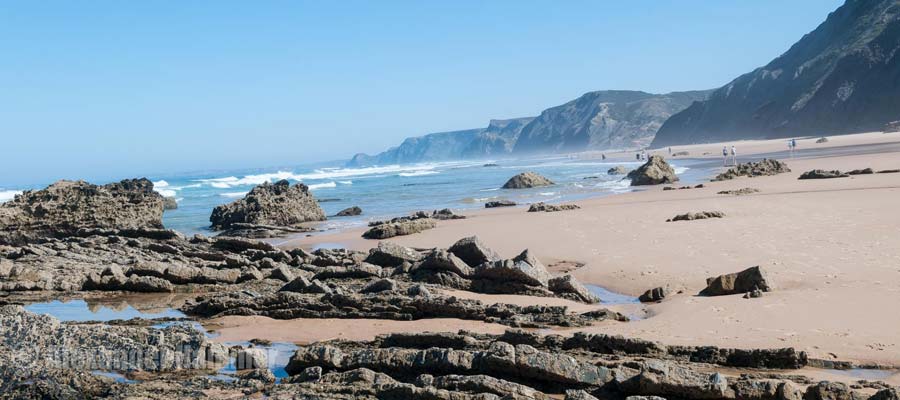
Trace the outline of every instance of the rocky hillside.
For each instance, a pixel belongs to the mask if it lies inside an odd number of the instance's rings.
[[[588,93],[566,104],[545,110],[537,117],[520,118],[504,120],[492,120],[487,128],[437,133],[407,139],[399,146],[373,156],[362,154],[355,155],[348,165],[352,167],[445,160],[488,158],[512,154],[557,152],[642,146],[648,144],[657,130],[668,117],[688,107],[692,102],[705,99],[709,91],[676,92],[660,95],[636,91],[598,91]]]
[[[707,101],[700,102],[673,116],[661,127],[652,145],[656,147],[678,144],[723,141],[723,140],[773,138],[806,135],[837,134],[879,130],[888,122],[900,119],[900,65],[897,51],[900,47],[900,0],[847,0],[845,4],[830,14],[822,24],[791,47],[788,51],[765,66],[739,77],[713,93]]]
[[[523,129],[515,146],[514,153],[527,153],[581,151],[587,149],[601,149],[641,147],[649,143],[663,122],[672,115],[690,106],[693,102],[705,99],[709,91],[676,92],[665,94],[654,94],[638,91],[616,91],[591,92],[563,105],[548,109]]]
[[[379,165],[474,158],[485,158],[510,153],[522,128],[534,118],[517,118],[505,120],[492,120],[486,128],[434,133],[418,137],[407,138],[398,146],[373,156],[361,153],[354,156],[347,166],[356,167],[370,165]]]

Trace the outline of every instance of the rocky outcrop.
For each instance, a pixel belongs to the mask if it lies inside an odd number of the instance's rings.
[[[490,286],[496,289],[519,285],[523,285],[537,287],[547,287],[551,276],[542,263],[539,262],[527,249],[516,257],[510,260],[500,260],[481,264],[475,270],[474,278],[483,281],[493,281],[490,283],[482,283],[481,286]],[[505,289],[499,289],[500,292]]]
[[[878,131],[887,123],[899,119],[896,105],[900,100],[900,81],[894,79],[900,70],[893,53],[884,49],[895,49],[900,41],[900,15],[896,11],[897,3],[893,0],[866,0],[862,1],[847,1],[814,30],[805,35],[785,52],[764,66],[741,76],[713,92],[707,100],[698,102],[669,118],[657,132],[651,147],[660,147],[680,144],[721,142],[742,139],[762,139]]]
[[[667,297],[670,291],[668,287],[656,287],[648,290],[638,297],[638,300],[643,303],[653,302],[657,302],[661,301]]]
[[[408,235],[418,233],[436,227],[436,221],[429,217],[424,217],[415,216],[411,217],[403,217],[395,218],[389,221],[377,221],[370,224],[370,229],[363,233],[363,237],[367,239],[386,239],[391,237]]]
[[[755,162],[743,163],[731,168],[712,179],[714,181],[721,181],[734,179],[743,176],[747,177],[768,176],[784,173],[791,172],[785,163],[772,159],[765,159]]]
[[[530,204],[528,211],[526,212],[556,212],[563,211],[580,209],[580,206],[573,204],[549,204],[542,202]]]
[[[628,169],[626,167],[622,166],[617,166],[607,170],[607,174],[610,175],[624,175],[628,173]]]
[[[554,185],[554,182],[536,173],[530,171],[521,173],[512,177],[503,185],[502,189],[519,189],[540,187]]]
[[[631,186],[647,185],[668,184],[676,182],[680,179],[676,175],[674,170],[665,160],[662,156],[656,155],[651,155],[646,163],[640,167],[630,172],[627,176],[631,181]]]
[[[210,217],[212,228],[217,230],[228,229],[237,224],[265,225],[287,227],[296,227],[305,222],[325,220],[326,216],[305,184],[299,183],[292,186],[286,179],[273,183],[264,183],[255,187],[243,198],[228,204],[219,206],[214,209]]]
[[[765,273],[759,266],[755,266],[740,272],[713,277],[707,279],[707,287],[698,294],[704,296],[713,296],[739,294],[750,292],[757,289],[766,292],[771,291],[772,287]]]
[[[472,236],[461,239],[453,244],[447,251],[459,257],[462,261],[471,266],[477,266],[484,263],[496,261],[502,259],[499,255],[488,247],[476,236]]]
[[[805,172],[799,176],[799,180],[823,179],[842,178],[851,176],[838,170],[826,170],[816,169],[809,171]]]
[[[726,215],[720,211],[704,211],[702,212],[691,212],[683,214],[679,214],[672,218],[667,220],[667,222],[686,221],[699,220],[703,219],[718,218],[722,218]]]
[[[847,172],[848,175],[866,175],[873,174],[876,172],[871,168],[865,168],[861,169],[857,169]]]
[[[597,303],[601,300],[583,285],[575,279],[572,275],[567,274],[558,277],[552,278],[548,281],[548,286],[550,290],[560,296],[586,303]]]
[[[336,217],[357,216],[362,214],[362,210],[361,208],[357,206],[353,206],[342,210],[335,214]]]
[[[817,139],[815,143],[819,144],[828,143],[829,141],[830,140],[826,137],[822,137],[818,139]]]
[[[565,104],[545,110],[529,124],[523,128],[515,145],[514,153],[521,154],[529,153],[574,152],[592,149],[614,149],[646,147],[665,120],[675,113],[685,109],[694,102],[705,99],[709,91],[674,92],[666,94],[654,94],[637,91],[609,90],[590,92]]]
[[[0,204],[0,243],[17,244],[36,241],[41,238],[59,238],[78,235],[87,230],[100,229],[162,229],[163,197],[153,190],[153,183],[143,178],[122,181],[105,185],[95,185],[82,181],[59,181],[41,190],[26,191],[9,201]]]
[[[753,194],[760,192],[760,190],[755,188],[751,188],[744,188],[733,190],[726,190],[717,192],[717,194],[724,195],[730,195],[739,196]]]
[[[500,200],[496,201],[492,201],[485,203],[485,208],[489,208],[508,207],[516,206],[517,204],[516,202],[509,200]]]
[[[176,199],[173,197],[165,197],[163,198],[164,204],[164,210],[174,210],[178,208],[178,204]]]

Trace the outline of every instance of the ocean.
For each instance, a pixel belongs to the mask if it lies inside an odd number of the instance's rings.
[[[162,195],[176,198],[179,208],[164,212],[163,220],[165,227],[190,235],[197,233],[213,235],[209,228],[209,216],[215,206],[231,202],[242,197],[255,185],[284,179],[307,184],[328,216],[348,207],[359,206],[364,210],[362,216],[329,218],[321,227],[327,230],[337,230],[366,225],[369,221],[407,215],[415,211],[448,208],[457,211],[483,208],[486,201],[507,199],[522,204],[541,202],[556,203],[631,191],[630,182],[622,176],[609,176],[607,170],[617,165],[624,165],[630,169],[639,166],[640,162],[613,162],[569,155],[492,161],[462,161],[352,168],[341,167],[341,161],[291,168],[255,169],[146,176],[154,182],[154,189]],[[506,190],[500,187],[512,176],[525,171],[534,171],[554,181],[554,186],[531,189]],[[708,170],[692,168],[690,160],[669,160],[685,184],[698,181],[708,175]],[[11,198],[22,189],[0,187],[0,202]]]

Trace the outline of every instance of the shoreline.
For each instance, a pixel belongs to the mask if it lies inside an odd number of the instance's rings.
[[[895,264],[900,258],[900,242],[896,238],[900,218],[887,211],[900,200],[900,174],[879,174],[827,180],[797,181],[798,174],[815,168],[848,170],[858,168],[892,169],[900,167],[900,134],[868,134],[830,138],[819,157],[812,151],[787,160],[791,174],[708,183],[701,189],[662,191],[661,185],[638,191],[577,201],[583,209],[553,213],[526,213],[522,207],[480,210],[467,214],[467,220],[441,221],[436,229],[387,240],[405,246],[425,248],[449,245],[459,238],[476,234],[504,257],[512,257],[523,248],[532,249],[546,266],[564,260],[585,264],[571,273],[581,281],[633,296],[653,287],[666,285],[685,292],[647,307],[651,318],[620,324],[607,324],[576,330],[617,334],[675,344],[702,344],[741,348],[797,347],[817,358],[900,365],[900,319],[883,316],[876,310],[900,300],[900,273]],[[745,300],[741,296],[695,297],[708,277],[742,270],[755,265],[762,265],[775,283],[776,290],[759,299]],[[361,229],[292,240],[281,247],[313,246],[318,242],[340,243],[351,249],[367,250],[378,242],[360,238]],[[668,223],[664,220],[684,211],[722,210],[727,216],[721,219]],[[765,155],[782,142],[778,140],[743,144],[745,160]],[[756,187],[762,192],[746,196],[717,195],[717,191]],[[708,148],[720,145],[696,145]]]

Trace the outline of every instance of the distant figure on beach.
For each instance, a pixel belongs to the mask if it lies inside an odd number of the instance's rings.
[[[723,153],[723,166],[727,166],[728,153],[727,146],[723,146],[722,155]]]
[[[736,166],[737,165],[736,158],[736,149],[734,145],[731,146],[732,165]]]
[[[641,160],[641,156],[640,153],[636,153],[636,160],[640,161]]]
[[[646,150],[642,150],[641,155],[641,161],[645,161],[647,158],[646,154]]]
[[[606,158],[605,154],[601,154],[601,158],[602,160],[606,160]]]
[[[668,152],[671,157],[672,154],[672,148],[670,147],[668,147]]]

